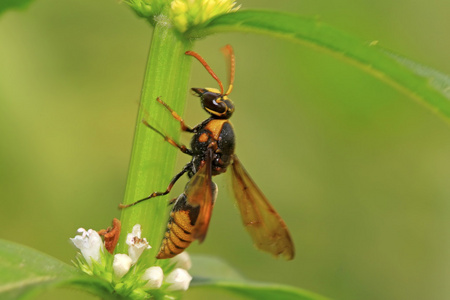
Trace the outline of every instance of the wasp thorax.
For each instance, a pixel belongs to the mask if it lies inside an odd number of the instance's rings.
[[[231,117],[231,116],[234,111],[234,106],[233,102],[229,99],[227,95],[222,95],[219,90],[211,88],[192,88],[194,95],[199,96],[201,100],[202,107],[210,114],[215,117],[223,119],[227,119]]]

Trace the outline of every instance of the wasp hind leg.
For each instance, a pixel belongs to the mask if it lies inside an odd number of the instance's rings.
[[[182,175],[192,168],[192,167],[191,163],[188,163],[182,170],[182,171],[175,175],[170,182],[167,188],[164,192],[154,192],[147,197],[144,198],[130,204],[119,204],[119,209],[122,209],[130,207],[135,205],[146,200],[156,197],[166,195],[170,192],[174,185]],[[169,206],[175,202],[177,198],[175,198],[169,202]]]

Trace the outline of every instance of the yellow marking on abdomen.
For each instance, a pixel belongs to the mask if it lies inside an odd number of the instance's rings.
[[[169,236],[168,238],[176,245],[181,248],[187,248],[190,244],[191,243],[190,241],[186,241],[181,239],[172,231],[170,231]]]
[[[179,239],[190,242],[194,241],[192,234],[188,233],[185,232],[181,227],[174,223],[173,222],[170,228],[170,231],[174,233]]]
[[[176,211],[173,215],[173,222],[183,229],[185,231],[189,233],[191,233],[193,229],[193,227],[191,224],[191,220],[187,211],[185,211],[179,210],[181,211]]]
[[[178,254],[182,252],[186,248],[182,248],[176,245],[175,244],[172,240],[168,239],[166,239],[166,246],[170,251],[171,253]]]

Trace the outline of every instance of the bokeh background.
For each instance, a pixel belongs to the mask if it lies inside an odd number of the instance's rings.
[[[288,262],[277,260],[255,250],[241,223],[224,178],[217,179],[220,191],[207,240],[200,246],[196,243],[189,248],[191,253],[218,255],[250,279],[294,285],[337,299],[450,299],[450,257],[450,127],[444,120],[398,91],[351,65],[305,46],[267,37],[248,34],[220,34],[198,42],[195,47],[224,79],[226,68],[219,49],[228,42],[234,46],[237,57],[237,78],[232,96],[237,108],[233,121],[237,134],[237,151],[242,161],[287,223],[293,236],[297,252],[295,260]],[[0,237],[33,247],[69,263],[76,252],[67,239],[74,236],[78,227],[101,229],[121,214],[116,208],[123,196],[140,92],[152,29],[125,6],[110,0],[37,0],[24,12],[8,12],[0,17]],[[355,1],[275,1],[249,0],[241,2],[244,8],[274,9],[314,17],[369,41],[378,40],[380,45],[449,74],[450,68],[449,2],[445,0]],[[189,124],[196,124],[207,117],[187,91],[188,102],[185,117]],[[80,292],[63,290],[45,293],[37,299],[95,299]],[[198,64],[193,64],[191,86],[216,86],[214,82]],[[190,291],[186,299],[208,299],[212,295]],[[180,168],[189,158],[179,155]],[[174,194],[181,191],[183,184],[179,184]]]

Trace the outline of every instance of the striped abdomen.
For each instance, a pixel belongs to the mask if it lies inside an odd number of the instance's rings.
[[[166,232],[161,244],[161,247],[157,256],[158,259],[162,259],[171,258],[182,252],[195,240],[192,234],[193,229],[199,213],[199,206],[194,207],[187,202],[186,195],[183,193],[178,197],[170,214]]]

